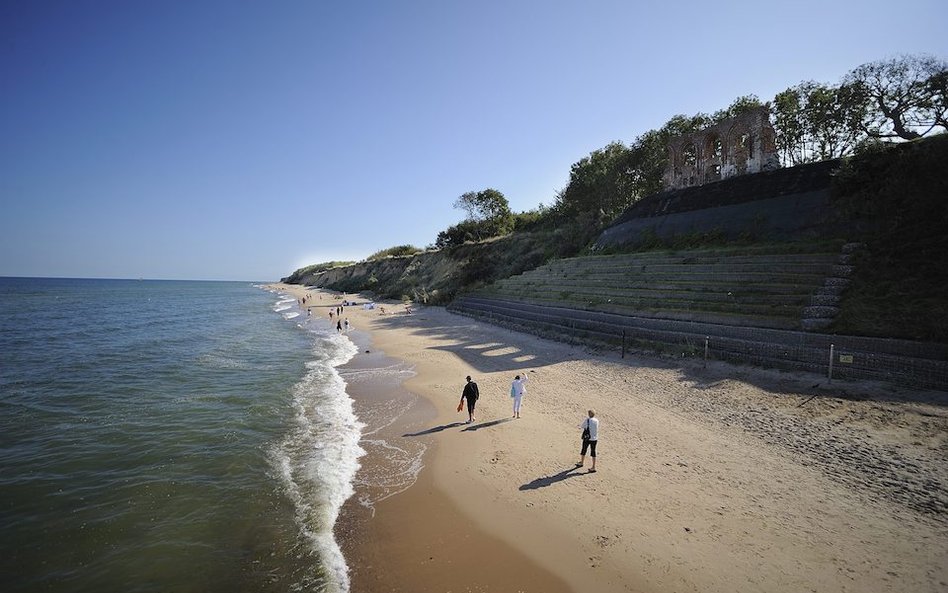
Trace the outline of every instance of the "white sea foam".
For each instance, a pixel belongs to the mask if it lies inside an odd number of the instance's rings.
[[[342,505],[353,493],[353,480],[360,466],[358,460],[365,452],[359,445],[363,425],[355,415],[351,400],[345,390],[345,382],[335,368],[351,359],[357,351],[353,343],[343,336],[314,333],[313,360],[307,364],[307,373],[293,389],[294,419],[292,429],[272,452],[274,466],[287,494],[294,503],[296,518],[302,539],[315,550],[332,582],[326,585],[325,590],[334,593],[347,593],[349,589],[348,567],[332,531]]]

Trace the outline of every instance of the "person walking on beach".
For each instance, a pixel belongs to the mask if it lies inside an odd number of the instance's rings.
[[[472,379],[470,375],[465,378],[467,382],[463,390],[458,409],[460,411],[462,403],[466,400],[467,404],[467,408],[469,415],[469,419],[467,423],[471,423],[476,420],[475,413],[475,408],[476,402],[479,397],[479,390],[477,384]]]
[[[525,385],[527,378],[526,373],[522,377],[518,374],[512,382],[510,394],[513,401],[513,418],[520,418],[520,410],[523,396],[526,390]]]
[[[342,331],[342,321],[337,319],[337,323],[336,330],[337,328],[337,333],[341,333]]]
[[[345,333],[346,332],[347,334],[350,328],[350,323],[347,317],[344,322]]]
[[[582,436],[581,459],[576,465],[583,468],[587,451],[589,451],[592,460],[592,464],[589,473],[596,472],[596,450],[598,439],[599,420],[595,416],[595,411],[590,409],[587,417],[580,426],[583,430]]]

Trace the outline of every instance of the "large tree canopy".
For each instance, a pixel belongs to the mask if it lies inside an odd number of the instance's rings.
[[[508,201],[500,191],[490,188],[476,192],[472,191],[462,195],[455,201],[454,206],[467,212],[469,218],[439,233],[435,244],[440,248],[460,245],[467,241],[477,241],[508,233],[513,229],[514,217],[510,209]]]
[[[809,81],[789,88],[777,94],[772,104],[778,154],[783,164],[789,166],[843,156],[851,153],[863,137],[862,124],[867,112],[867,105],[864,95],[853,84],[844,84],[836,87]]]
[[[633,195],[633,191],[631,171],[634,158],[634,151],[620,142],[612,142],[603,148],[596,150],[572,165],[568,185],[559,194],[556,206],[565,214],[570,215],[585,212],[604,218],[614,217],[628,206]]]
[[[460,196],[454,203],[454,207],[465,210],[470,220],[481,221],[508,217],[512,215],[507,198],[498,190],[490,188],[477,192],[468,192]]]
[[[856,87],[873,106],[863,124],[864,132],[871,138],[898,138],[910,140],[924,136],[939,127],[945,130],[946,110],[945,100],[948,63],[929,55],[907,56],[872,62],[859,66],[847,75],[844,83]]]

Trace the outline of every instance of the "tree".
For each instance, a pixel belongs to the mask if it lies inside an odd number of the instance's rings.
[[[664,172],[668,161],[668,142],[671,137],[668,133],[661,130],[649,130],[636,138],[631,147],[632,155],[629,180],[635,200],[660,191],[664,188],[663,181]]]
[[[726,119],[735,117],[749,110],[765,106],[756,95],[750,94],[739,97],[733,101],[729,107],[718,111],[711,115],[709,119],[711,124],[716,124]]]
[[[772,102],[773,106],[774,124],[776,135],[776,148],[782,164],[786,166],[794,166],[808,161],[808,153],[806,145],[807,123],[804,114],[805,97],[808,93],[808,86],[816,83],[801,83],[795,87],[791,87],[777,94]]]
[[[471,220],[467,220],[451,226],[445,230],[438,233],[435,244],[436,248],[444,248],[458,246],[463,244],[468,241],[477,240],[480,236],[479,229],[476,221]]]
[[[849,73],[844,80],[845,84],[852,85],[867,98],[872,107],[863,123],[864,133],[873,138],[898,138],[910,140],[925,136],[938,127],[945,129],[946,109],[944,98],[948,63],[928,55],[900,57],[868,63],[860,66]]]
[[[807,132],[811,136],[817,158],[823,160],[841,157],[852,153],[864,135],[860,124],[865,118],[867,107],[863,94],[854,85],[844,84],[837,87],[822,85],[815,85],[807,96],[806,113]]]
[[[468,192],[459,197],[454,203],[454,207],[465,210],[468,214],[469,220],[480,221],[509,217],[512,215],[508,201],[500,191],[489,188],[478,192]]]
[[[602,221],[610,220],[623,211],[631,202],[633,196],[630,172],[633,164],[633,152],[621,142],[612,142],[603,148],[596,150],[572,165],[568,185],[557,195],[557,208],[567,215],[589,213]]]
[[[861,122],[865,120],[867,108],[865,97],[856,86],[849,84],[834,86],[808,81],[787,89],[776,95],[772,104],[778,154],[783,164],[788,166],[849,155],[864,137]]]
[[[454,206],[467,212],[469,216],[465,220],[439,233],[436,240],[436,246],[440,248],[457,246],[469,241],[478,241],[509,233],[514,227],[514,216],[510,209],[507,199],[500,191],[491,188],[476,192],[466,192],[455,201]]]
[[[936,118],[936,125],[946,131],[948,131],[948,70],[942,70],[929,78],[927,92],[930,93],[933,108]]]
[[[595,225],[601,226],[615,219],[637,200],[645,196],[661,191],[663,187],[662,179],[668,159],[668,142],[671,138],[703,129],[712,123],[712,118],[700,113],[693,116],[675,115],[658,130],[651,130],[637,137],[630,147],[620,142],[613,142],[583,158],[571,167],[570,179],[566,187],[557,194],[555,208],[562,215],[568,217],[585,216]],[[757,98],[743,97],[735,101],[729,109],[734,109],[736,113],[752,104]]]
[[[712,118],[701,113],[691,116],[677,115],[670,118],[659,130],[651,130],[637,137],[631,148],[633,153],[630,165],[630,182],[634,200],[661,191],[663,187],[663,176],[668,163],[668,143],[674,137],[695,132],[705,128],[712,124]],[[733,102],[731,110],[745,97]],[[716,115],[724,114],[726,110],[721,110]]]

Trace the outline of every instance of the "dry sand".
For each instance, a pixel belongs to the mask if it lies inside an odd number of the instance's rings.
[[[392,396],[392,410],[405,410],[386,437],[428,447],[417,484],[374,505],[374,515],[355,503],[348,504],[337,530],[352,568],[354,593],[450,591],[613,592],[948,592],[948,393],[913,392],[871,383],[827,382],[824,378],[715,363],[598,353],[477,322],[430,306],[407,316],[403,307],[388,304],[385,314],[348,307],[346,313],[369,347],[411,365],[415,374]],[[577,469],[580,424],[591,407],[601,421],[598,473]],[[467,374],[481,386],[475,425],[464,425],[467,414],[455,411]],[[511,420],[509,384],[517,372],[530,376],[521,419]],[[372,395],[353,394],[358,411],[360,397],[386,398],[387,389],[375,388]]]

